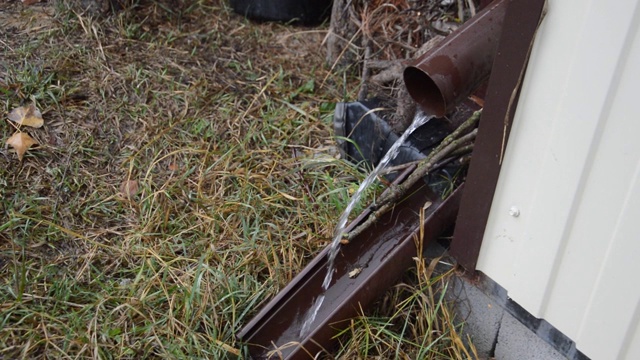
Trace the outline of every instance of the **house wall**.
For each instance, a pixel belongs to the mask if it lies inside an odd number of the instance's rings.
[[[548,0],[548,12],[538,32],[523,86],[487,226],[477,268],[505,288],[509,297],[535,316],[544,319],[575,341],[578,349],[593,359],[640,359],[640,282],[637,278],[640,268],[640,0],[603,1],[599,0]]]

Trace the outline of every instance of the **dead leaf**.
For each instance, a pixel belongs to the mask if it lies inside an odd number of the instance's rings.
[[[20,125],[28,126],[36,128],[42,127],[44,123],[41,113],[36,107],[33,103],[28,106],[24,106],[16,108],[9,113],[8,118],[13,121]]]
[[[120,188],[120,192],[128,198],[131,198],[138,193],[139,189],[138,183],[137,180],[126,180],[121,184]]]
[[[39,2],[41,0],[21,0],[24,5],[28,6]]]
[[[36,141],[30,136],[26,133],[20,132],[15,132],[6,142],[6,144],[12,146],[15,150],[17,154],[20,161],[22,161],[24,155],[27,151],[32,145],[38,145],[38,142]]]

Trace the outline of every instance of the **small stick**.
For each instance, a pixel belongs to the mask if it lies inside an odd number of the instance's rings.
[[[372,55],[372,40],[364,40],[365,44],[365,50],[364,57],[363,66],[360,89],[358,95],[358,101],[363,101],[366,99],[368,92],[368,83],[370,75],[370,71],[369,62]],[[367,37],[365,36],[363,39]]]
[[[460,147],[453,152],[452,153],[451,155],[454,156],[461,156],[466,155],[473,151],[474,146],[473,142],[472,144],[470,144]]]
[[[412,161],[406,163],[393,166],[385,169],[380,172],[380,176],[382,176],[401,171],[414,165],[420,164],[424,159]],[[460,157],[469,153],[473,150],[474,144],[472,143],[467,145],[459,147],[455,151],[451,152],[450,157],[443,162],[449,162],[454,159]],[[441,166],[442,162],[435,165],[434,168],[438,168]]]
[[[425,159],[419,159],[421,160],[417,160],[398,165],[390,167],[387,168],[381,171],[380,174],[381,176],[400,171],[405,169],[414,165],[416,165],[423,161]]]

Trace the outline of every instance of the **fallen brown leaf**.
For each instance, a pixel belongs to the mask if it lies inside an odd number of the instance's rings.
[[[126,180],[121,184],[120,188],[120,192],[128,198],[131,198],[138,193],[139,188],[137,180]]]
[[[22,160],[24,155],[27,151],[32,145],[36,145],[39,143],[36,141],[26,133],[20,132],[15,132],[6,142],[6,144],[12,146],[15,150],[17,154],[20,161]]]
[[[39,2],[41,0],[21,0],[24,5],[28,6]]]
[[[35,104],[32,103],[31,105],[19,107],[14,109],[9,113],[8,118],[12,121],[18,124],[31,127],[38,128],[42,127],[44,123],[41,112],[36,108]]]

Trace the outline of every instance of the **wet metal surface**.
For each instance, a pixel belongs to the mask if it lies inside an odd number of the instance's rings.
[[[412,258],[416,253],[414,235],[419,229],[419,211],[428,201],[433,203],[425,212],[425,243],[434,238],[451,225],[456,215],[461,192],[461,186],[446,200],[442,201],[430,192],[425,183],[417,184],[405,199],[398,204],[393,211],[383,215],[375,225],[366,230],[348,244],[342,246],[336,261],[336,268],[333,282],[327,291],[323,292],[321,287],[326,271],[328,248],[322,252],[248,324],[239,333],[240,340],[248,345],[252,358],[270,358],[266,355],[275,348],[280,350],[271,353],[273,358],[298,359],[309,359],[323,349],[330,350],[334,344],[333,338],[341,328],[349,327],[346,321],[355,316],[394,284],[413,263]],[[307,313],[321,295],[326,296],[309,333],[300,337],[300,329]],[[363,220],[367,213],[366,211],[352,226]]]
[[[425,112],[440,117],[450,112],[461,100],[469,95],[484,81],[489,77],[499,41],[504,15],[510,1],[506,0],[496,0],[447,37],[439,44],[416,60],[412,65],[406,68],[403,75],[405,84],[410,95]]]

